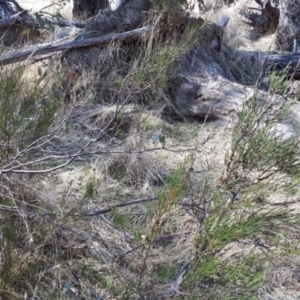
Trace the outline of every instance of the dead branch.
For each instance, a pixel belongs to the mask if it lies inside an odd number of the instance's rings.
[[[171,234],[167,235],[159,236],[151,241],[154,243],[158,243],[165,240],[172,240],[177,237],[180,237],[190,235],[193,233],[191,232],[184,232],[186,233],[178,234]],[[145,245],[144,243],[133,248],[118,256],[116,261],[120,261],[127,255],[139,249]]]
[[[68,165],[85,152],[86,150],[106,133],[106,131],[116,119],[118,115],[128,101],[128,97],[126,99],[122,101],[119,98],[114,114],[108,123],[98,135],[95,139],[91,139],[80,149],[73,154],[59,155],[52,155],[44,157],[29,161],[25,163],[20,161],[20,157],[21,158],[28,153],[31,148],[39,147],[34,142],[16,155],[4,163],[0,169],[0,175],[16,173],[17,174],[44,174],[56,171]],[[39,169],[34,169],[34,166],[42,164],[50,160],[51,161],[58,160],[62,161],[56,166],[51,168]],[[120,92],[122,91],[123,85],[121,85]],[[47,143],[48,141],[47,137],[45,143]],[[126,81],[126,78],[123,83]]]
[[[69,27],[74,26],[78,28],[83,28],[87,25],[86,24],[85,22],[77,22],[61,20],[60,21],[56,21],[52,19],[48,18],[42,18],[42,20],[46,23],[53,24],[51,25],[56,25],[62,27]]]
[[[142,198],[133,200],[126,202],[119,203],[110,207],[100,210],[96,211],[96,212],[84,214],[84,216],[94,216],[107,213],[111,211],[115,208],[123,207],[128,206],[134,204],[146,202],[150,201],[157,200],[157,197],[155,196],[149,196],[151,197]]]
[[[38,24],[37,24],[31,16],[27,14],[26,10],[21,10],[23,11],[18,12],[15,14],[1,20],[0,21],[0,28],[7,28],[17,23],[20,26],[21,23],[23,27],[37,27]],[[24,17],[21,16],[24,15]]]
[[[0,64],[5,65],[26,60],[29,57],[34,57],[40,55],[51,53],[78,48],[87,47],[95,45],[101,45],[106,44],[110,42],[120,40],[131,39],[139,37],[145,33],[153,30],[153,26],[147,26],[138,29],[122,33],[113,33],[106,35],[102,35],[97,37],[85,39],[75,39],[71,41],[63,42],[58,44],[50,43],[40,45],[36,47],[32,47],[18,51],[11,52],[0,57]]]

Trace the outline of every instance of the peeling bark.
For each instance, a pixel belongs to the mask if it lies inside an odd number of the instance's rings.
[[[277,31],[276,40],[276,47],[282,51],[293,51],[293,45],[295,38],[299,46],[300,42],[300,2],[293,0],[282,0],[280,6],[280,11],[281,11],[279,23]]]

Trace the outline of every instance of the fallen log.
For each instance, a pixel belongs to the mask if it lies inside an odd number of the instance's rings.
[[[207,54],[203,48],[199,45],[189,53],[185,55],[180,59],[177,72],[177,77],[174,86],[174,102],[177,111],[182,116],[190,118],[210,119],[233,120],[237,120],[237,115],[241,110],[245,101],[254,94],[260,99],[264,99],[264,101],[281,101],[282,97],[275,94],[273,95],[263,91],[258,91],[256,87],[242,85],[229,79],[223,69]],[[265,59],[270,65],[283,67],[280,63],[288,65],[291,57],[296,61],[296,56],[289,56],[271,55],[263,57],[261,53],[251,52],[253,59]]]
[[[49,43],[36,46],[17,51],[11,52],[4,55],[0,56],[0,64],[3,65],[24,61],[28,58],[35,57],[41,55],[79,48],[106,44],[110,42],[120,40],[131,39],[139,37],[145,33],[149,32],[153,30],[153,26],[148,26],[126,32],[122,33],[113,33],[92,38],[82,39],[75,39],[71,41],[64,42],[58,43]]]
[[[175,84],[174,94],[175,96],[175,105],[178,111],[182,116],[190,118],[211,119],[227,119],[231,117],[232,113],[238,113],[241,109],[243,104],[246,99],[253,95],[255,91],[253,88],[244,86],[240,84],[233,82],[227,78],[220,66],[210,58],[200,44],[192,51],[180,59],[178,69],[178,75]]]

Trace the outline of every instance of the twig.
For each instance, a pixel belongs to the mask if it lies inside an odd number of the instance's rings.
[[[300,199],[296,199],[296,200],[284,202],[280,202],[279,203],[277,202],[278,203],[265,202],[268,204],[274,206],[288,205],[298,203],[300,202]]]
[[[164,240],[171,239],[176,237],[180,237],[185,235],[189,235],[193,232],[184,232],[186,233],[178,234],[168,235],[160,236],[154,239],[153,242],[156,243],[157,243]],[[143,246],[145,245],[143,244],[141,244],[129,250],[122,254],[117,257],[117,261],[119,261],[125,257],[127,255],[137,250]]]
[[[133,200],[127,202],[123,202],[112,206],[111,207],[96,211],[96,212],[84,214],[82,215],[86,216],[94,216],[102,214],[104,214],[111,211],[115,208],[128,206],[134,204],[146,202],[150,201],[157,200],[157,197],[155,196],[150,196],[152,197],[141,198]]]
[[[123,108],[127,103],[131,95],[129,94],[121,103],[121,99],[118,99],[117,106],[115,110],[114,114],[110,120],[99,134],[96,138],[92,139],[88,142],[82,148],[71,155],[66,155],[56,156],[52,155],[32,161],[25,163],[21,163],[16,159],[23,154],[28,153],[28,147],[23,150],[16,156],[10,160],[8,164],[0,169],[0,175],[9,173],[28,174],[43,174],[52,172],[63,168],[68,165],[74,160],[80,156],[93,144],[98,140],[105,135],[107,130],[116,119],[118,115]],[[50,159],[66,159],[65,163],[61,163],[56,166],[52,168],[44,169],[21,169],[25,166],[29,166],[49,160]],[[124,85],[130,75],[130,73],[125,79],[119,91],[120,96]],[[40,148],[40,145],[35,146]],[[12,166],[9,169],[8,166]],[[12,165],[15,163],[17,165]],[[35,142],[32,143],[35,144]]]
[[[101,151],[97,151],[85,152],[84,155],[99,154],[120,154],[124,153],[131,154],[139,154],[147,152],[151,152],[159,150],[164,150],[170,152],[177,153],[181,153],[189,151],[195,151],[195,148],[191,148],[174,150],[169,148],[156,147],[154,148],[150,148],[142,150],[130,151],[130,150],[112,151],[105,151],[107,150]],[[196,152],[198,152],[197,150]]]
[[[53,25],[57,25],[61,27],[71,27],[73,26],[79,28],[84,28],[86,25],[86,23],[84,22],[65,21],[65,20],[56,21],[52,19],[48,18],[42,18],[42,20],[48,23]]]

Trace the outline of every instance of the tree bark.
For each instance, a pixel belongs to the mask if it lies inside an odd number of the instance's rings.
[[[294,38],[299,46],[300,42],[300,0],[282,0],[280,6],[280,15],[279,24],[277,29],[276,40],[276,47],[282,51],[293,51]]]
[[[222,69],[207,54],[200,45],[182,58],[179,63],[177,79],[175,83],[175,88],[174,92],[177,111],[184,117],[216,119],[227,119],[241,110],[243,102],[254,93],[254,89],[228,80]]]
[[[205,51],[200,44],[199,46],[180,59],[177,73],[178,75],[175,83],[174,94],[176,107],[178,112],[185,117],[208,119],[219,119],[228,121],[237,119],[237,115],[241,110],[244,102],[254,94],[263,101],[283,101],[281,96],[275,94],[271,95],[254,87],[247,86],[234,82],[229,79],[221,68]],[[280,70],[284,69],[288,64],[294,67],[289,74],[295,76],[300,74],[295,68],[299,62],[300,54],[287,55],[271,54],[265,53],[264,55],[254,52],[250,52],[251,58],[266,62],[264,65],[266,71],[273,68]]]

